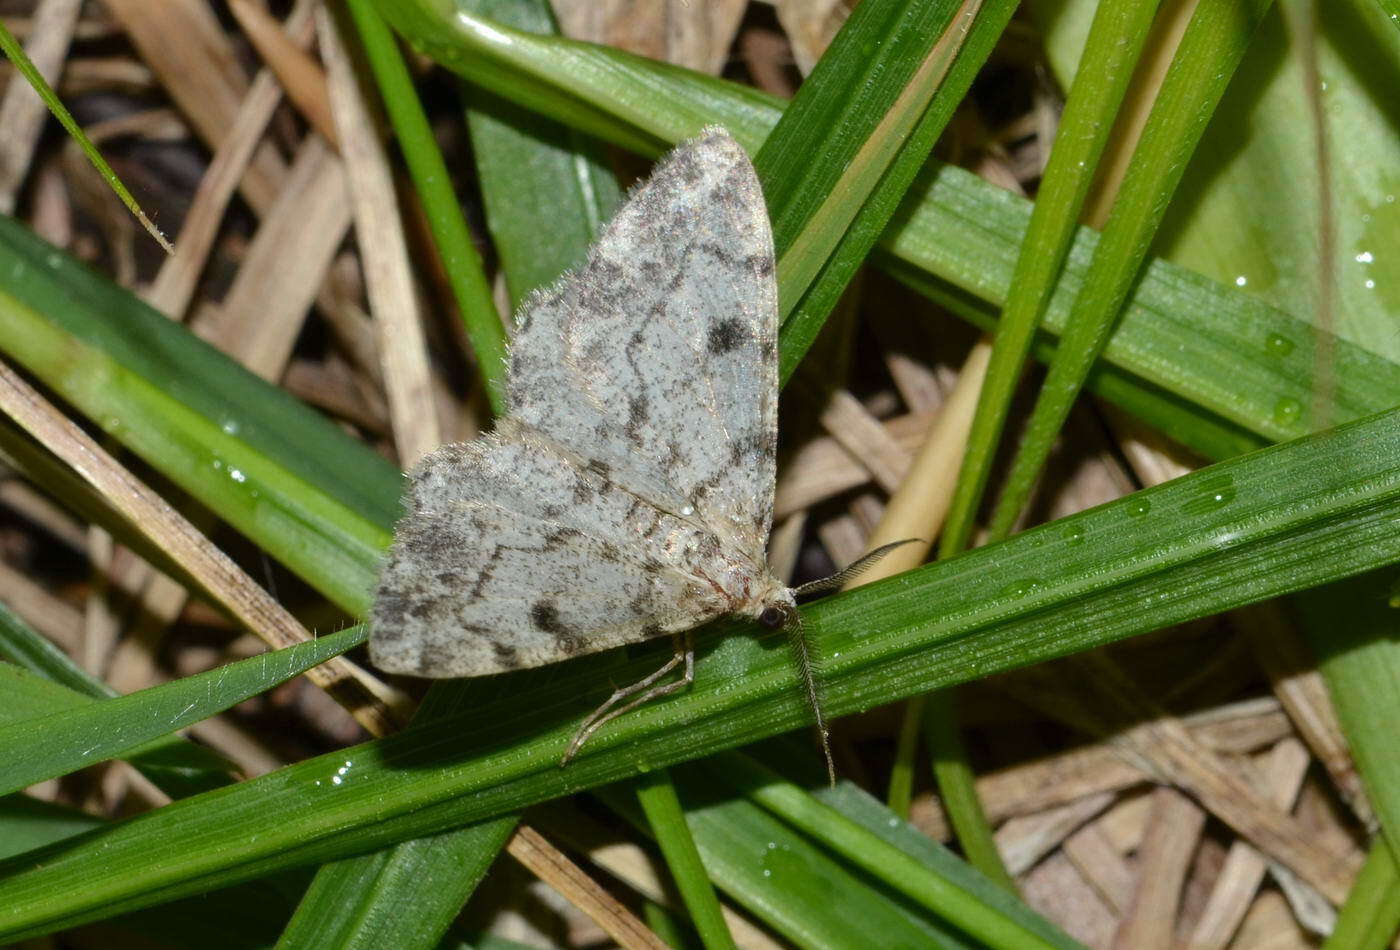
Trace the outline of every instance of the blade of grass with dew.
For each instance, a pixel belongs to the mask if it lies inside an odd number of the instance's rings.
[[[661,849],[672,878],[690,915],[690,919],[706,950],[724,950],[736,947],[709,878],[668,770],[658,770],[642,775],[634,784],[637,799],[649,828]]]
[[[676,770],[696,800],[687,813],[687,823],[714,882],[737,904],[795,946],[817,950],[858,950],[872,946],[925,946],[964,950],[973,947],[952,929],[904,905],[817,843],[762,810],[697,766]],[[636,804],[611,785],[596,794],[644,833],[648,826]]]
[[[1400,29],[1400,0],[1377,0],[1378,5],[1388,20],[1396,27]]]
[[[835,716],[1088,648],[1394,563],[1400,553],[1400,409],[1224,463],[986,547],[821,601],[804,609],[809,631],[823,646],[829,707]],[[423,723],[400,734],[309,760],[227,789],[211,791],[0,867],[0,936],[15,939],[312,862],[321,862],[505,814],[522,806],[798,728],[808,718],[788,657],[771,638],[718,636],[741,628],[731,622],[701,636],[696,682],[691,689],[644,708],[602,730],[567,770],[556,767],[580,711],[594,705],[610,674],[639,677],[657,664],[650,650],[629,658],[600,654],[571,664],[494,678],[464,713]],[[356,763],[341,786],[328,785],[347,758]],[[153,848],[167,857],[157,866],[148,861]]]
[[[399,476],[378,485],[364,484],[394,471],[362,446],[346,451],[353,442],[308,408],[249,373],[190,334],[51,249],[48,263],[18,267],[22,273],[0,292],[0,347],[126,445],[349,612],[362,613],[397,504],[385,504],[388,488],[397,494]],[[42,245],[12,222],[0,220],[8,248],[37,252]],[[347,462],[339,471],[321,468],[331,458]],[[236,394],[249,400],[216,404],[219,397]],[[305,444],[293,446],[295,434],[305,434]]]
[[[859,824],[752,759],[733,752],[720,757],[725,766],[721,773],[757,804],[831,848],[866,873],[875,876],[882,884],[958,928],[981,946],[1058,949],[1076,944],[1041,920],[1035,928],[1025,926],[1022,919],[1006,914],[994,903],[968,900],[965,891],[951,880],[933,872],[904,850],[871,834]]]
[[[995,540],[1006,536],[1027,502],[1054,441],[1092,365],[1102,350],[1145,260],[1152,239],[1191,155],[1271,0],[1202,0],[1195,10],[1159,92],[1114,205],[1085,282],[1031,416],[989,524],[988,537]]]
[[[347,0],[346,6],[365,53],[429,225],[435,246],[482,376],[493,411],[500,414],[504,406],[506,334],[492,296],[490,284],[455,195],[449,173],[396,42],[370,0]]]
[[[4,24],[0,24],[0,49],[24,79],[42,99],[50,111],[76,143],[102,178],[146,231],[167,254],[174,254],[174,249],[162,233],[148,218],[125,186],[59,98],[56,93],[26,54],[23,48]]]
[[[753,153],[776,122],[783,103],[754,90],[589,44],[532,36],[462,14],[442,0],[384,5],[381,12],[406,36],[448,68],[499,95],[649,155],[713,122],[724,124]],[[1305,431],[1292,407],[1305,405],[1310,398],[1314,347],[1311,326],[1241,290],[1158,259],[1147,264],[1102,358],[1148,383],[1271,440],[1291,438]],[[962,293],[999,305],[1004,304],[1032,204],[959,168],[931,161],[915,182],[874,254],[878,263],[916,269]],[[1335,348],[1338,387],[1335,405],[1341,419],[1357,418],[1395,404],[1400,396],[1400,365],[1340,340]],[[1098,240],[1097,232],[1081,227],[1043,321],[1047,329],[1060,333]],[[582,105],[574,93],[590,97]]]
[[[1330,264],[1336,274],[1336,333],[1393,361],[1400,357],[1400,341],[1392,330],[1399,299],[1393,263],[1384,251],[1400,242],[1400,217],[1393,157],[1400,148],[1400,129],[1391,98],[1381,90],[1400,68],[1400,33],[1374,0],[1327,2],[1315,50],[1325,85],[1308,81],[1300,47],[1281,5],[1267,15],[1196,152],[1153,245],[1157,254],[1229,285],[1239,284],[1266,302],[1314,325],[1319,307],[1320,172],[1305,99],[1309,85],[1317,87],[1326,105],[1326,124],[1335,143],[1328,161],[1337,240]],[[1074,34],[1093,4],[1071,1],[1029,5],[1031,19],[1043,24],[1050,67],[1060,74],[1076,56]]]
[[[264,653],[211,670],[118,697],[75,704],[73,708],[0,726],[0,747],[6,748],[6,759],[0,763],[0,794],[6,794],[105,760],[129,754],[180,729],[225,710],[250,697],[267,691],[321,663],[367,641],[367,630],[355,627],[292,647]]]

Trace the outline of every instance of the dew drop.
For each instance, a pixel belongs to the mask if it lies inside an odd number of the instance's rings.
[[[1079,545],[1084,543],[1085,539],[1085,532],[1082,527],[1075,525],[1064,529],[1062,537],[1065,542],[1070,545]]]
[[[1294,341],[1278,333],[1270,333],[1266,339],[1266,348],[1269,353],[1276,356],[1283,357],[1289,355],[1295,349],[1295,345]]]
[[[1135,517],[1141,517],[1147,515],[1151,509],[1151,503],[1145,499],[1133,499],[1127,508],[1128,515]]]
[[[1273,410],[1273,420],[1277,425],[1291,427],[1297,424],[1302,415],[1303,407],[1300,401],[1291,397],[1281,397],[1275,404]]]

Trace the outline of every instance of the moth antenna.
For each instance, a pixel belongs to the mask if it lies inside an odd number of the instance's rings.
[[[922,540],[915,538],[909,538],[885,544],[867,553],[845,568],[827,577],[805,583],[792,590],[795,596],[800,597],[805,595],[824,592],[841,588],[849,581],[864,572],[893,550],[903,545]]]
[[[834,788],[836,784],[836,776],[833,758],[829,742],[829,735],[820,697],[817,677],[818,671],[805,634],[801,614],[794,611],[786,628],[803,683],[807,700],[817,726],[825,759],[830,785]]]

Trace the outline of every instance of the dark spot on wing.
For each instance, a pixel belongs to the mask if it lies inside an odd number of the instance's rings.
[[[611,470],[610,466],[606,463],[602,461],[594,459],[589,461],[586,467],[590,471],[602,478],[606,479],[610,476]]]
[[[643,637],[650,638],[664,635],[665,632],[657,622],[652,621],[644,625],[641,632]]]
[[[709,332],[707,342],[707,349],[712,354],[722,354],[730,352],[741,345],[745,340],[744,325],[739,318],[731,316],[712,326]]]
[[[531,619],[536,628],[542,631],[562,636],[567,630],[560,620],[557,608],[553,602],[542,600],[536,602],[531,608]]]
[[[594,496],[594,487],[585,479],[577,475],[572,489],[572,497],[574,502],[578,504],[582,504]]]
[[[761,277],[768,277],[774,272],[774,260],[771,255],[763,254],[751,255],[745,258],[745,264],[756,274]]]
[[[504,669],[514,668],[518,663],[518,651],[514,647],[499,641],[491,641],[491,646],[499,665]]]
[[[575,528],[564,526],[551,531],[546,537],[546,545],[549,547],[556,547],[562,544],[567,540],[581,536],[582,532]]]
[[[632,440],[637,441],[639,437],[638,432],[641,426],[647,423],[649,416],[649,407],[647,397],[643,394],[633,394],[629,396],[628,419],[626,426],[626,432]]]

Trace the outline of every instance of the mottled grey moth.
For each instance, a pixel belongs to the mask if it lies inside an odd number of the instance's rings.
[[[475,676],[533,667],[664,635],[676,637],[674,658],[654,674],[614,695],[580,727],[563,759],[565,763],[601,724],[635,706],[688,685],[693,677],[692,627],[732,613],[790,630],[824,747],[826,732],[808,651],[798,623],[794,591],[771,575],[764,555],[772,520],[777,436],[777,308],[774,249],[763,197],[750,160],[726,130],[714,126],[675,149],[627,199],[578,269],[525,302],[509,354],[508,411],[491,433],[470,443],[442,446],[411,472],[407,502],[372,607],[371,659],[384,671],[437,678]],[[847,572],[819,586],[838,586]],[[661,682],[679,667],[679,679]]]

